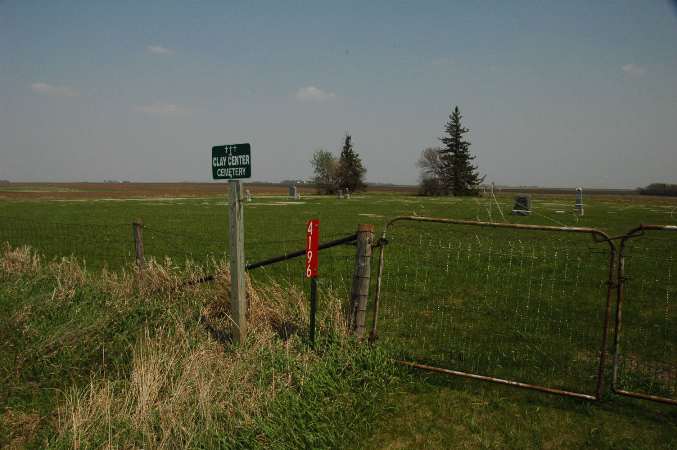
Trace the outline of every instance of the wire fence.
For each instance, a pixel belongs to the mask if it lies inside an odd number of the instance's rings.
[[[77,257],[89,270],[119,270],[134,265],[136,258],[132,222],[125,223],[49,222],[14,217],[2,216],[0,220],[0,243],[7,243],[15,247],[27,245],[46,258]],[[168,257],[174,265],[181,266],[189,261],[200,264],[206,270],[214,269],[212,265],[226,261],[228,248],[227,220],[209,215],[195,219],[202,226],[183,226],[183,217],[173,221],[166,220],[159,224],[144,224],[142,228],[144,258],[165,261]],[[249,264],[275,255],[283,255],[305,248],[305,223],[300,221],[298,227],[274,221],[253,220],[246,224],[245,255]],[[344,245],[325,250],[320,255],[321,266],[319,286],[347,298],[350,287],[355,255],[355,246]],[[273,281],[283,286],[305,287],[308,282],[305,278],[304,257],[299,257],[251,272],[252,279],[256,281]],[[328,223],[321,235],[322,242],[345,236],[346,231],[340,232]]]
[[[48,259],[74,256],[81,260],[89,269],[111,268],[115,269],[131,263],[135,258],[134,243],[131,231],[131,224],[127,223],[91,224],[83,223],[51,222],[39,221],[26,218],[9,217],[3,216],[0,220],[0,243],[7,243],[13,246],[29,246]]]
[[[383,342],[402,359],[441,368],[553,389],[588,398],[599,397],[603,372],[599,369],[607,347],[601,347],[609,315],[607,297],[618,280],[612,385],[618,393],[675,404],[677,396],[677,318],[674,312],[677,292],[677,238],[674,227],[642,227],[621,238],[617,280],[609,279],[614,260],[614,243],[592,238],[595,232],[572,232],[572,228],[531,229],[512,224],[472,225],[465,223],[448,224],[420,222],[399,222],[389,229],[380,286],[379,334]],[[94,223],[39,220],[2,216],[0,220],[0,242],[16,246],[28,245],[48,259],[73,256],[83,261],[88,269],[118,270],[135,264],[136,254],[131,222]],[[190,260],[206,267],[226,260],[228,245],[227,218],[210,214],[191,218],[191,226],[185,226],[186,218],[157,220],[142,227],[145,258],[170,259],[177,266]],[[245,252],[248,264],[305,248],[305,222],[288,223],[253,214],[245,224]],[[355,245],[346,243],[320,252],[319,289],[348,300],[355,266]],[[253,282],[270,282],[306,290],[309,283],[304,274],[304,257],[297,257],[249,272]],[[355,225],[355,218],[323,222],[321,239],[322,243],[347,235]],[[378,257],[372,258],[372,273],[378,269]]]
[[[675,227],[646,226],[638,229],[636,233],[631,233],[622,241],[620,258],[619,277],[622,283],[618,299],[614,367],[614,389],[622,394],[677,404],[677,315],[675,310],[677,297],[677,231]]]
[[[593,398],[598,394],[603,333],[606,325],[610,267],[610,244],[592,240],[591,233],[551,232],[514,228],[499,228],[444,223],[400,222],[389,229],[381,285],[378,335],[380,339],[397,353],[400,359],[434,367],[565,391]]]

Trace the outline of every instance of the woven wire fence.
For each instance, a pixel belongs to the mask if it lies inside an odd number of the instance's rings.
[[[134,264],[136,259],[132,222],[89,223],[86,218],[80,222],[59,222],[2,216],[0,220],[0,244],[8,244],[14,247],[27,245],[46,258],[77,257],[89,269],[121,270]],[[144,255],[146,261],[151,259],[179,266],[192,262],[201,266],[207,271],[227,261],[228,247],[228,217],[219,210],[219,214],[181,215],[160,220],[152,218],[142,228]],[[248,263],[305,249],[305,218],[300,216],[294,223],[276,219],[267,212],[252,210],[245,220],[245,255]],[[348,296],[354,265],[355,246],[346,245],[321,251],[319,287],[335,291],[339,295]],[[274,281],[282,285],[306,286],[307,281],[304,277],[304,257],[294,259],[256,270],[251,273],[253,279]],[[345,236],[352,232],[343,225],[349,218],[343,221],[324,220],[321,236],[322,242]]]
[[[595,242],[589,233],[551,232],[436,223],[398,222],[391,227],[385,252],[378,330],[379,339],[394,350],[400,359],[436,367],[592,395],[596,390],[609,291],[610,247],[607,242]]]
[[[56,258],[69,257],[74,257],[82,261],[88,269],[118,268],[131,263],[135,258],[134,244],[130,223],[93,224],[89,223],[48,222],[22,218],[2,216],[0,220],[0,244],[6,244],[14,247],[29,246],[35,251],[49,260]]]
[[[641,235],[627,238],[622,247],[623,269],[623,299],[621,305],[620,335],[616,351],[614,374],[614,388],[627,393],[659,397],[677,404],[677,230],[665,229],[643,230]]]

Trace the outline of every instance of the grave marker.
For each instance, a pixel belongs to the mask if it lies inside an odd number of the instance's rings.
[[[576,211],[579,216],[584,216],[583,192],[583,191],[582,187],[577,187],[576,190],[576,202],[575,207]]]
[[[511,213],[513,215],[519,215],[526,216],[530,215],[531,211],[531,196],[526,194],[520,194],[515,197],[514,201],[514,205],[513,209]]]

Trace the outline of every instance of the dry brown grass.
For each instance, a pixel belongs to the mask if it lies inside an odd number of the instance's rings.
[[[195,446],[195,438],[214,446],[216,437],[229,436],[252,426],[283,391],[304,386],[315,366],[324,364],[317,353],[309,351],[305,340],[308,311],[307,299],[301,291],[269,282],[258,284],[246,278],[249,336],[241,345],[232,345],[228,338],[232,321],[229,315],[229,267],[223,262],[213,262],[215,280],[211,283],[196,283],[205,273],[205,269],[194,265],[178,268],[171,260],[149,261],[143,272],[132,266],[121,272],[86,272],[75,258],[63,258],[44,263],[28,248],[4,247],[0,255],[0,276],[14,278],[4,288],[13,289],[31,282],[27,275],[32,275],[52,291],[43,298],[47,308],[71,307],[77,302],[76,311],[86,307],[93,298],[99,312],[78,325],[55,326],[49,335],[35,334],[36,353],[52,361],[58,360],[59,350],[90,346],[89,338],[98,339],[96,331],[122,317],[145,310],[140,304],[160,311],[161,319],[127,335],[137,340],[130,350],[132,355],[124,370],[89,372],[89,383],[68,387],[58,404],[53,427],[56,447],[83,448],[187,448]],[[347,337],[340,300],[327,294],[323,298],[322,316],[318,323],[321,332]],[[12,442],[30,442],[33,423],[40,419],[7,412],[1,421],[12,430]],[[30,327],[35,314],[32,303],[17,309],[12,320],[16,325]]]
[[[9,432],[9,439],[8,450],[17,449],[24,449],[29,437],[33,435],[39,427],[41,420],[39,414],[34,412],[30,413],[26,413],[12,409],[6,409],[0,417],[0,422]]]
[[[94,378],[85,389],[71,389],[66,395],[58,414],[58,431],[61,441],[76,449],[94,446],[109,448],[135,446],[141,440],[144,448],[188,448],[196,435],[224,433],[229,428],[248,427],[280,391],[304,382],[304,375],[316,357],[312,353],[299,350],[299,337],[293,336],[288,340],[280,339],[279,330],[283,323],[293,323],[296,329],[303,329],[303,322],[308,313],[305,299],[301,292],[274,284],[256,287],[247,279],[249,338],[238,347],[208,336],[207,328],[227,336],[231,321],[228,315],[228,267],[222,264],[217,271],[215,283],[210,286],[198,285],[185,287],[204,300],[202,315],[203,326],[187,326],[184,317],[173,317],[160,329],[146,329],[134,348],[131,372],[120,379],[118,374]],[[181,279],[169,260],[162,263],[151,262],[142,275],[143,281],[139,284],[139,272],[129,271],[121,274],[105,273],[98,281],[107,292],[119,299],[134,293],[142,299],[147,295],[159,295],[169,304],[178,300],[177,287],[186,280],[186,271]],[[63,292],[83,281],[82,274],[73,268],[70,261],[62,261],[49,266],[51,273],[60,280]],[[324,326],[343,325],[339,299],[327,299],[328,318]],[[268,374],[268,359],[280,354],[286,355],[287,366]],[[188,278],[201,276],[200,270],[188,270]],[[299,370],[302,376],[292,376]]]
[[[53,261],[48,265],[48,273],[56,280],[56,286],[53,291],[52,296],[52,301],[62,301],[72,299],[78,289],[83,287],[87,282],[88,278],[86,273],[75,258],[71,257],[67,258],[64,257],[59,260]]]
[[[0,276],[4,277],[36,274],[40,268],[40,257],[27,246],[17,247],[12,247],[6,243],[2,247],[0,254]]]

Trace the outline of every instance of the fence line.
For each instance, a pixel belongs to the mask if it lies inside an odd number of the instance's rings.
[[[674,302],[677,297],[677,240],[673,233],[677,230],[676,226],[642,225],[627,233],[620,241],[618,272],[619,287],[617,296],[612,385],[615,394],[677,405],[677,319]]]
[[[600,399],[602,395],[615,260],[615,244],[605,233],[592,228],[558,227],[480,222],[417,217],[400,217],[389,221],[380,240],[390,242],[381,248],[372,323],[372,340],[380,329],[386,345],[391,346],[406,363],[458,375],[586,399]],[[594,380],[596,385],[584,388],[589,379]],[[379,315],[383,324],[378,329]]]
[[[674,226],[644,225],[613,239],[595,228],[529,225],[415,217],[399,217],[388,222],[376,246],[380,246],[375,298],[371,308],[371,339],[376,339],[379,330],[385,332],[386,340],[395,338],[412,347],[400,354],[409,358],[409,364],[459,375],[587,399],[602,398],[612,291],[616,291],[611,390],[617,394],[677,405],[677,327],[673,301],[677,294],[677,243]],[[137,255],[130,223],[85,223],[49,222],[9,216],[0,217],[0,241],[16,246],[30,245],[47,257],[75,256],[86,261],[89,268],[120,268],[135,262]],[[171,258],[176,264],[188,259],[207,264],[225,258],[227,243],[226,223],[206,237],[207,230],[183,232],[169,225],[143,225],[145,258]],[[344,245],[322,252],[320,286],[348,300],[355,269],[355,248]],[[303,232],[296,238],[268,227],[265,233],[252,234],[245,243],[249,263],[278,254],[288,254],[304,246]],[[283,285],[306,287],[302,257],[261,268],[251,274],[253,281],[271,280]],[[322,241],[332,241],[346,234],[323,233]],[[596,387],[590,389],[580,387],[593,379]],[[455,367],[441,367],[443,361],[452,362]],[[608,298],[605,305],[600,304],[604,292]],[[430,227],[444,227],[444,233]]]

